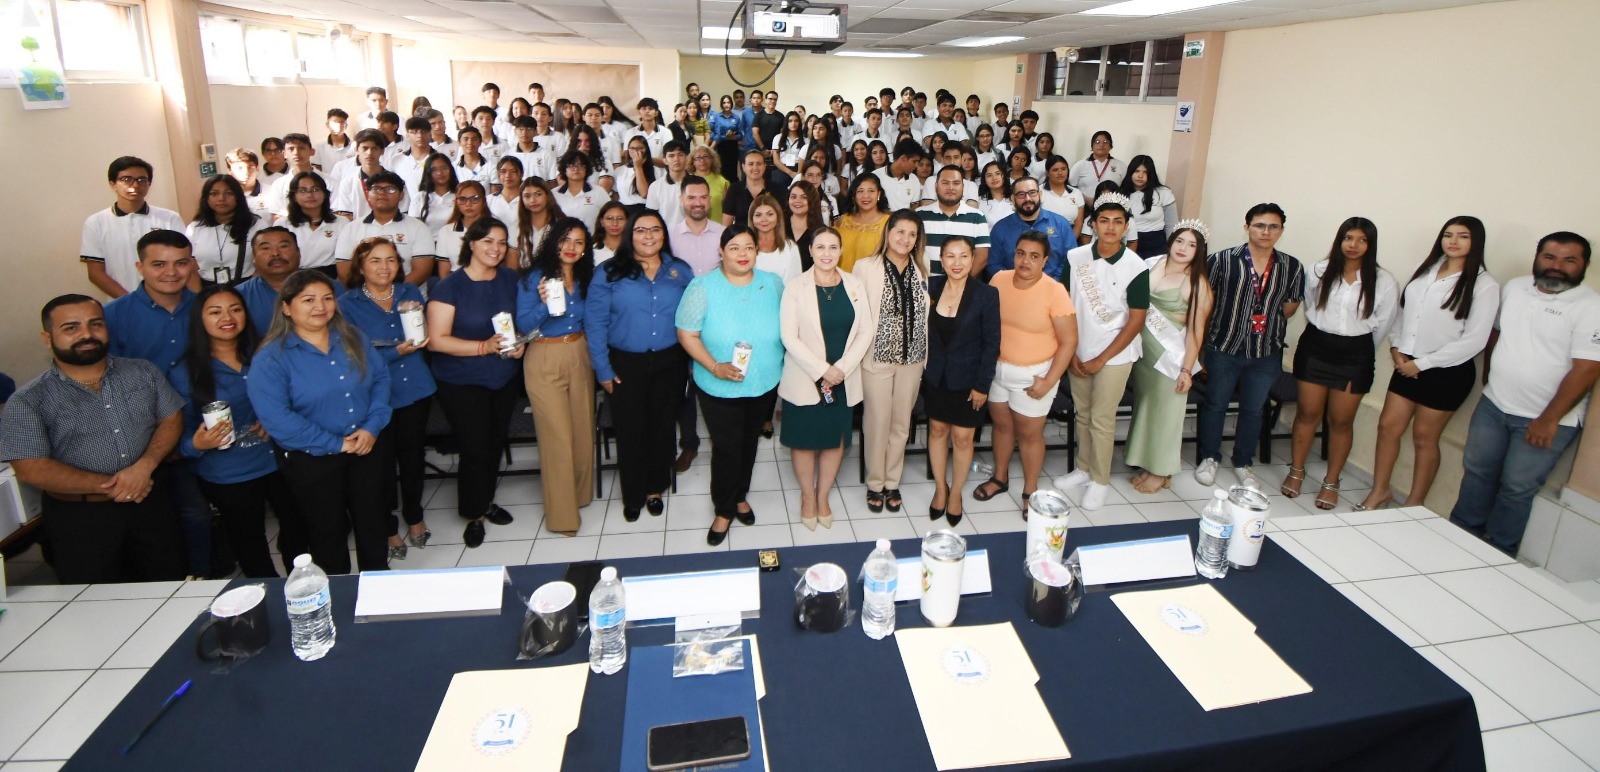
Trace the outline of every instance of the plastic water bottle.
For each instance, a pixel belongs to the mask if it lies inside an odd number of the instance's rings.
[[[880,640],[893,633],[895,626],[895,600],[899,570],[888,539],[878,539],[874,550],[869,556],[863,568],[863,580],[864,590],[862,612],[862,625],[866,635],[875,640]]]
[[[982,476],[991,476],[994,471],[993,465],[979,458],[975,457],[970,465],[971,473]]]
[[[1227,552],[1233,529],[1233,523],[1227,491],[1214,490],[1210,501],[1201,513],[1198,543],[1195,559],[1196,569],[1201,576],[1211,579],[1218,579],[1226,575],[1228,569]]]
[[[291,630],[291,642],[295,656],[304,661],[312,661],[322,658],[335,644],[336,631],[332,615],[329,578],[313,561],[310,554],[301,554],[294,559],[294,567],[285,584],[285,594]]]
[[[607,566],[602,570],[600,582],[594,587],[589,600],[591,634],[590,651],[590,666],[593,673],[613,674],[619,671],[626,662],[627,656],[624,625],[625,621],[625,606],[624,589],[617,575],[616,568]]]

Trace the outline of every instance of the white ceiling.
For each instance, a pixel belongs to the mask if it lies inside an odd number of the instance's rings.
[[[1496,0],[1244,0],[1194,11],[1144,18],[1082,15],[1078,12],[1111,4],[1114,0],[872,0],[847,4],[852,29],[872,21],[864,30],[851,29],[844,51],[911,50],[928,56],[978,58],[1046,50],[1058,46],[1094,46],[1176,36],[1195,31],[1223,31],[1469,5]],[[573,45],[667,48],[698,54],[702,46],[721,46],[719,41],[701,40],[701,26],[725,26],[741,3],[735,0],[298,0],[214,0],[225,6],[304,19],[350,24],[360,29],[411,38],[511,41]],[[1024,35],[1025,40],[983,48],[961,48],[944,45],[948,40],[977,35]],[[1026,23],[962,19],[977,12],[1042,15]],[[896,32],[870,32],[874,26]]]

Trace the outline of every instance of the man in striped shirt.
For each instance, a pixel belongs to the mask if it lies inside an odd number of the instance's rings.
[[[1294,315],[1304,297],[1304,271],[1298,259],[1274,249],[1284,230],[1286,216],[1278,204],[1264,203],[1251,207],[1246,216],[1247,243],[1211,255],[1208,259],[1209,276],[1215,297],[1206,337],[1204,364],[1209,373],[1204,403],[1198,416],[1197,439],[1200,461],[1193,476],[1201,485],[1213,485],[1221,455],[1221,436],[1226,409],[1237,393],[1239,407],[1232,458],[1239,484],[1259,489],[1263,487],[1251,470],[1267,395],[1280,374],[1288,319]]]
[[[973,272],[980,272],[987,259],[989,243],[989,230],[986,219],[979,210],[963,202],[964,180],[960,166],[944,166],[937,175],[935,184],[936,202],[918,208],[915,212],[923,224],[926,236],[925,259],[931,274],[944,274],[939,258],[942,246],[949,236],[958,235],[972,239],[976,251]]]

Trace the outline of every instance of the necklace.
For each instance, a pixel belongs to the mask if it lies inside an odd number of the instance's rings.
[[[391,286],[389,294],[383,297],[378,297],[373,295],[366,284],[362,284],[361,292],[369,299],[375,302],[388,302],[393,299],[395,292],[394,287]]]
[[[96,378],[92,381],[85,381],[71,376],[67,376],[76,383],[94,392],[99,392],[103,377],[103,372],[101,376]]]

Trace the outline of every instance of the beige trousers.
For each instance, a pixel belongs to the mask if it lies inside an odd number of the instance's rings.
[[[1104,485],[1109,484],[1112,459],[1115,444],[1116,414],[1132,369],[1132,363],[1106,367],[1087,378],[1069,374],[1071,390],[1075,409],[1078,450],[1077,465],[1089,474],[1093,482]]]
[[[525,379],[538,441],[540,472],[546,527],[551,531],[574,532],[581,526],[578,510],[593,501],[594,411],[594,376],[585,340],[581,339],[559,343],[530,343],[523,358]]]
[[[924,363],[895,365],[873,362],[863,365],[862,380],[864,410],[863,427],[867,491],[880,491],[899,488],[904,465],[905,450],[909,438],[911,415],[920,390]]]

